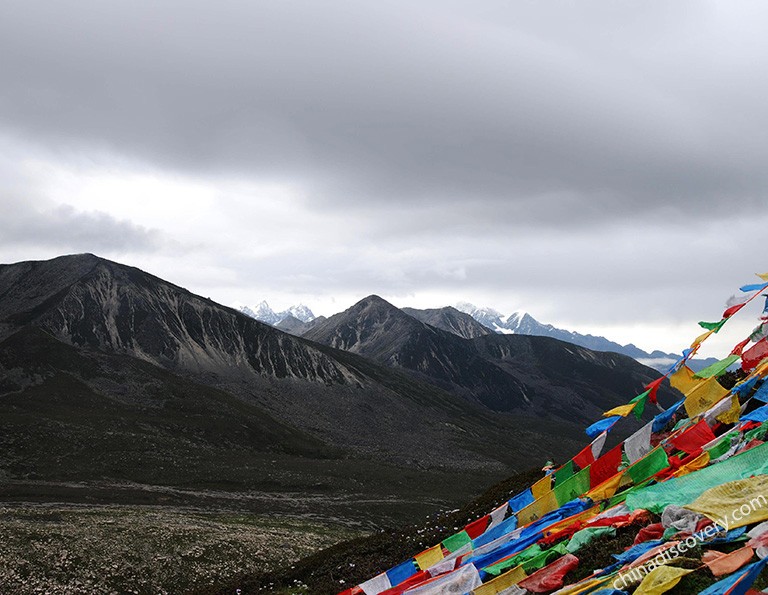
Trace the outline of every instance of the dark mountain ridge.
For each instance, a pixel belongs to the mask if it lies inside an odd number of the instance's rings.
[[[469,315],[449,306],[444,308],[428,309],[402,308],[402,311],[420,321],[440,329],[450,332],[463,338],[469,339],[492,334],[493,331],[484,326]]]
[[[405,370],[417,377],[495,411],[506,412],[529,412],[582,422],[596,418],[605,410],[622,403],[642,391],[643,385],[658,377],[658,373],[621,354],[596,352],[551,338],[522,335],[503,335],[489,333],[467,340],[452,332],[436,328],[418,320],[377,296],[370,296],[315,327],[303,336],[326,345],[360,354],[387,366]]]
[[[373,498],[379,509],[366,508],[363,514],[395,514],[396,507],[424,510],[463,499],[480,487],[542,457],[569,455],[581,442],[582,429],[571,420],[543,417],[532,407],[497,414],[467,392],[443,390],[429,374],[441,373],[455,380],[443,384],[452,389],[465,373],[464,340],[420,322],[399,311],[380,312],[390,333],[377,349],[377,357],[397,356],[399,363],[422,368],[420,378],[404,365],[385,367],[357,354],[292,336],[140,270],[85,254],[50,260],[0,266],[0,429],[5,456],[0,465],[0,496],[12,497],[29,481],[144,482],[191,486],[226,485],[238,490],[297,491],[302,494],[328,493],[350,505]],[[472,363],[487,382],[506,380],[502,372],[476,356]],[[350,327],[338,343],[348,347],[376,330]],[[424,357],[421,344],[429,344],[439,357]],[[409,348],[392,350],[392,335]]]

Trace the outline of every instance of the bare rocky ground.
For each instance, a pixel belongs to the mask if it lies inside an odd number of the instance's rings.
[[[66,595],[98,593],[174,594],[200,590],[240,574],[258,574],[289,566],[296,560],[341,541],[365,534],[362,529],[310,518],[242,512],[212,512],[191,508],[124,505],[113,506],[22,503],[0,503],[0,593]]]

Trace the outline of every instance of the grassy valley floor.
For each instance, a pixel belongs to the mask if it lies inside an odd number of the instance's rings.
[[[0,503],[0,592],[24,594],[129,593],[181,593],[198,590],[239,574],[259,574],[289,565],[296,560],[341,541],[365,534],[362,528],[292,516],[224,511],[215,512],[168,506],[35,504],[31,503]]]

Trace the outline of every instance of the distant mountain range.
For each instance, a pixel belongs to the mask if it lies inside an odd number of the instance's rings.
[[[629,356],[641,363],[664,373],[681,355],[655,350],[649,353],[632,344],[623,345],[601,336],[585,335],[539,322],[526,312],[519,311],[506,316],[489,307],[478,307],[468,302],[461,302],[454,306],[422,310],[411,308],[401,308],[404,312],[423,322],[465,338],[473,338],[492,333],[550,337],[596,351],[618,353]],[[303,305],[294,306],[277,314],[263,300],[255,309],[241,308],[242,312],[254,318],[297,336],[303,336],[326,318],[321,316],[316,319],[309,308]],[[714,358],[689,360],[689,365],[695,372],[715,362]]]
[[[0,463],[0,477],[17,481],[113,481],[327,494],[337,497],[387,499],[410,506],[455,502],[492,481],[547,457],[565,458],[583,442],[583,422],[637,394],[656,373],[627,357],[596,352],[550,338],[488,333],[470,317],[454,309],[413,313],[434,323],[426,323],[373,295],[329,320],[314,319],[305,337],[296,337],[138,269],[86,254],[0,266],[0,439],[4,455]],[[7,481],[0,492],[12,495]]]
[[[456,309],[469,315],[474,319],[495,332],[503,334],[515,334],[545,336],[554,338],[597,351],[606,351],[624,354],[637,360],[642,363],[660,371],[665,371],[680,358],[679,354],[667,353],[657,350],[649,353],[631,344],[622,345],[601,336],[585,335],[538,322],[529,313],[522,311],[515,312],[506,317],[492,308],[479,308],[469,303],[463,302],[456,305]],[[716,359],[710,358],[703,360],[692,360],[689,364],[692,369],[699,370],[713,363]]]
[[[260,321],[274,326],[287,317],[292,317],[304,323],[312,322],[316,317],[309,308],[302,304],[296,305],[277,313],[272,309],[266,301],[262,301],[252,309],[247,306],[240,307],[240,311],[245,314]]]
[[[285,310],[277,313],[273,311],[266,301],[262,301],[253,309],[247,306],[239,307],[240,312],[250,317],[280,329],[290,334],[297,336],[301,336],[316,324],[325,320],[324,316],[316,317],[308,307],[302,304],[292,306]]]
[[[457,310],[447,308],[438,314],[431,310],[401,310],[377,296],[369,296],[342,313],[337,314],[305,333],[305,338],[333,347],[357,353],[389,367],[405,369],[416,377],[483,405],[492,411],[509,412],[527,410],[552,418],[587,422],[599,416],[616,394],[627,394],[656,374],[627,356],[594,352],[548,338],[518,335],[501,335],[488,331]],[[445,329],[425,323],[424,319],[439,322]],[[593,382],[600,378],[600,389]]]

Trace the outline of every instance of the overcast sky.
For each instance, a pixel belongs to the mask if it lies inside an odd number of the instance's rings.
[[[0,8],[0,262],[6,263],[86,251],[141,268],[230,306],[267,300],[277,308],[303,301],[318,313],[331,314],[374,292],[400,306],[435,307],[467,300],[508,313],[523,308],[541,321],[651,348],[680,351],[698,334],[697,320],[718,320],[728,297],[768,268],[765,240],[768,227],[768,4],[762,1],[529,1],[517,0],[323,1],[3,1]],[[721,355],[754,326],[762,303],[729,324],[731,335],[720,339]]]

